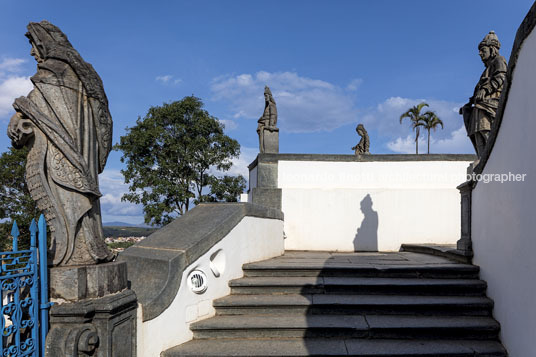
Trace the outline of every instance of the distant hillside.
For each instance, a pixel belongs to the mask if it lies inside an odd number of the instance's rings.
[[[144,224],[132,224],[124,222],[116,221],[112,221],[114,222],[103,222],[103,226],[125,227],[139,227],[152,228],[151,226]]]
[[[160,228],[137,227],[133,226],[104,226],[103,229],[105,237],[111,237],[115,238],[122,237],[140,237],[145,236],[145,238]]]

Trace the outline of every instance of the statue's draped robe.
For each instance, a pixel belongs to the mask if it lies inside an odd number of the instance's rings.
[[[15,109],[31,120],[35,126],[34,132],[35,136],[28,158],[26,177],[32,198],[37,201],[38,208],[44,211],[52,234],[51,250],[53,257],[53,265],[78,265],[110,260],[112,256],[104,241],[101,222],[99,201],[98,174],[103,170],[111,143],[111,118],[108,112],[103,113],[102,103],[93,96],[88,95],[87,88],[68,62],[50,58],[38,65],[38,71],[31,79],[35,87],[28,96],[16,99],[14,105]]]
[[[261,153],[265,151],[264,144],[264,130],[266,129],[272,131],[279,131],[276,127],[277,123],[277,108],[275,103],[272,98],[271,100],[265,100],[265,108],[262,116],[259,118],[258,123],[257,132],[259,136],[259,149]]]
[[[475,88],[473,99],[481,89],[486,91],[485,97],[481,100],[474,100],[474,108],[471,114],[471,119],[468,128],[468,136],[472,136],[479,132],[491,130],[492,121],[495,117],[504,82],[506,78],[507,66],[504,56],[496,55],[487,66],[482,74],[478,83]]]
[[[370,144],[369,143],[369,139],[368,134],[363,134],[357,146],[356,153],[369,153],[369,148]]]

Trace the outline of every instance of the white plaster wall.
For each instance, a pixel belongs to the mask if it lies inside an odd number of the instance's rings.
[[[536,194],[536,164],[534,157],[536,150],[536,141],[533,136],[536,131],[536,35],[533,31],[525,41],[519,55],[502,122],[495,145],[484,170],[483,174],[500,174],[507,173],[526,174],[525,181],[519,182],[504,182],[478,183],[472,194],[472,236],[474,252],[474,263],[481,267],[481,277],[488,282],[488,294],[495,302],[494,315],[501,325],[501,338],[511,357],[524,357],[536,355],[536,224],[535,214]]]
[[[460,235],[460,196],[456,186],[466,180],[466,171],[469,161],[339,162],[300,161],[279,161],[278,187],[282,189],[282,210],[285,215],[285,249],[294,250],[375,251],[399,251],[401,243],[456,243]]]
[[[184,270],[179,290],[171,305],[160,315],[154,319],[142,323],[142,307],[138,308],[137,355],[146,357],[159,356],[162,351],[192,339],[193,335],[189,328],[191,323],[213,316],[215,312],[212,304],[213,300],[230,294],[229,280],[243,277],[242,264],[267,259],[283,254],[283,222],[275,219],[266,219],[251,217],[245,217],[240,222],[230,233],[196,261]],[[208,278],[208,288],[206,292],[200,295],[193,293],[187,285],[186,278],[189,273],[196,268],[203,270]],[[215,277],[210,270],[210,256],[220,249],[225,255],[225,270],[219,277]]]

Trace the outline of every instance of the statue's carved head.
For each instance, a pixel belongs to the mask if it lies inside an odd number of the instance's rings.
[[[267,102],[275,102],[272,95],[270,88],[267,86],[265,86],[264,94],[266,103]]]
[[[356,132],[361,136],[363,136],[366,132],[366,131],[363,125],[362,124],[358,124],[356,128]]]
[[[492,31],[490,31],[479,44],[478,48],[479,50],[479,54],[483,62],[486,63],[490,58],[494,58],[499,52],[501,45],[496,34]]]
[[[59,28],[47,21],[45,20],[38,23],[34,22],[29,23],[27,27],[28,31],[26,35],[32,45],[32,51],[31,53],[40,64],[39,58],[43,62],[50,57],[63,57],[61,53],[75,51],[67,37]]]
[[[44,59],[42,54],[38,48],[36,44],[30,41],[30,42],[32,46],[31,50],[30,55],[34,57],[37,63],[41,63],[44,62]]]
[[[29,119],[24,117],[22,113],[16,112],[12,117],[8,126],[8,135],[12,142],[12,146],[18,149],[23,147],[34,134],[34,126],[33,122]]]

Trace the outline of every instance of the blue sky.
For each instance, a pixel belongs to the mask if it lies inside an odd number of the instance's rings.
[[[432,134],[431,151],[437,153],[471,153],[472,149],[456,110],[470,97],[483,68],[476,46],[491,29],[497,33],[502,44],[501,53],[508,60],[517,29],[532,4],[529,0],[501,1],[490,0],[418,1],[208,1],[12,1],[3,2],[0,17],[0,150],[5,151],[10,146],[5,130],[13,112],[11,105],[14,98],[26,94],[32,88],[28,78],[35,73],[35,62],[29,54],[30,46],[24,36],[28,22],[46,19],[61,28],[85,60],[93,65],[103,80],[114,122],[114,142],[150,107],[194,94],[203,100],[208,111],[226,124],[226,133],[242,144],[242,153],[232,172],[247,175],[247,164],[253,160],[258,150],[256,123],[264,108],[263,89],[265,83],[271,87],[278,106],[280,134],[280,151],[287,153],[325,153],[352,154],[351,148],[358,140],[355,130],[357,123],[363,123],[371,136],[371,153],[413,153],[414,147],[409,121],[400,126],[398,117],[410,107],[425,99],[444,122],[446,128]],[[141,207],[119,201],[126,188],[122,183],[120,153],[112,151],[101,179],[103,220],[142,223]]]

